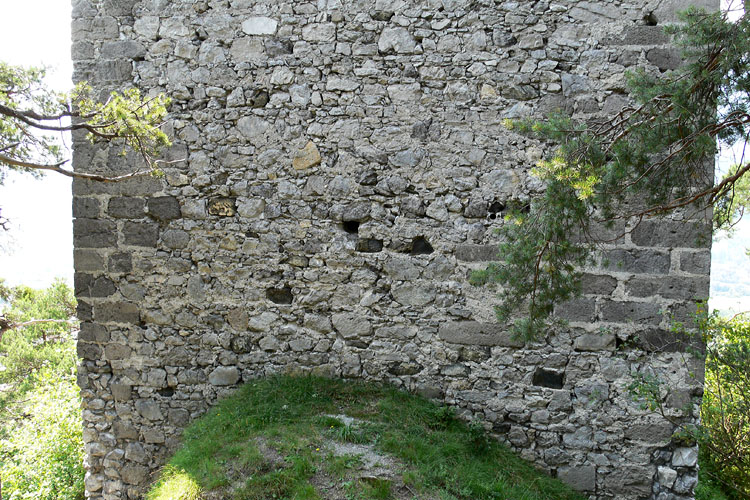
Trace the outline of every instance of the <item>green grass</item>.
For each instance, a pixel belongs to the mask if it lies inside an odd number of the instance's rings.
[[[235,499],[319,499],[324,495],[313,483],[323,477],[349,499],[394,499],[396,488],[403,488],[420,497],[467,499],[581,499],[570,488],[540,472],[514,455],[508,449],[455,418],[452,412],[419,397],[388,387],[359,382],[309,377],[276,377],[254,381],[244,386],[186,429],[183,438],[184,443],[147,496],[149,500],[195,499],[198,491]],[[380,454],[395,457],[403,464],[394,478],[357,477],[354,473],[363,463],[356,455],[335,455],[326,445],[333,442],[371,445]],[[348,425],[330,416],[344,414],[357,419]]]

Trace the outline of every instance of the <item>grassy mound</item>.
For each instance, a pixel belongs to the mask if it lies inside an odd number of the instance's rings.
[[[309,377],[275,377],[255,381],[244,386],[190,426],[184,433],[182,447],[171,460],[147,496],[148,500],[239,499],[414,499],[581,499],[570,488],[538,471],[486,435],[480,425],[465,425],[449,409],[438,406],[422,398],[387,387],[365,383]]]

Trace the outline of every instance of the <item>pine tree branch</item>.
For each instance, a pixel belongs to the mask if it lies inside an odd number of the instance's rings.
[[[42,164],[17,160],[5,155],[0,154],[0,163],[5,163],[12,166],[47,171],[53,171],[71,178],[77,178],[101,182],[117,182],[136,177],[148,175],[152,173],[152,169],[144,170],[139,170],[119,176],[106,176],[77,172],[61,168],[61,166],[68,162],[67,160],[54,164]]]
[[[17,323],[12,322],[4,316],[0,315],[0,342],[5,332],[21,328],[38,324],[61,323],[66,323],[72,325],[78,322],[77,320],[67,319],[38,319]]]
[[[114,121],[95,125],[86,122],[81,122],[68,125],[48,125],[40,121],[52,121],[59,120],[66,117],[80,117],[79,113],[66,111],[56,115],[41,115],[33,111],[19,111],[7,106],[0,104],[0,114],[19,121],[36,129],[49,131],[60,132],[80,130],[85,130],[103,139],[115,139],[121,136],[117,134],[107,133],[101,131],[115,125]]]

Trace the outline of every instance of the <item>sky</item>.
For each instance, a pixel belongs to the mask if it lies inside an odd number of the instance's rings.
[[[11,174],[0,188],[0,204],[2,215],[11,220],[11,230],[0,236],[0,276],[12,285],[25,284],[36,288],[48,286],[57,276],[72,284],[73,267],[72,244],[71,181],[60,174],[49,173],[42,181],[27,176]],[[70,59],[70,0],[23,0],[19,1],[4,1],[0,18],[0,60],[13,64],[47,66],[50,70],[47,80],[49,87],[63,91],[71,89],[72,63]]]
[[[10,175],[0,189],[0,204],[3,216],[11,220],[11,230],[0,235],[0,276],[12,285],[23,284],[38,288],[48,286],[57,276],[72,284],[73,267],[72,244],[71,186],[69,179],[60,175],[49,174],[42,180],[35,180],[27,176]],[[51,71],[47,81],[51,88],[64,91],[71,88],[72,64],[70,60],[70,0],[5,0],[3,4],[3,14],[0,18],[0,60],[16,64],[48,66]],[[736,230],[733,238],[719,238],[714,243],[712,255],[712,305],[721,309],[750,310],[750,261],[743,251],[750,246],[750,218],[746,218]],[[732,155],[730,151],[719,163],[725,165],[732,162]]]

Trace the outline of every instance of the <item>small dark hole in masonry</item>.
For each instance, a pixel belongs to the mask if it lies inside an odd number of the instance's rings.
[[[499,423],[501,422],[497,422],[493,424],[493,431],[500,434],[505,434],[509,432],[511,428],[511,427],[510,423],[505,422]]]
[[[658,24],[658,20],[654,14],[653,12],[649,12],[645,17],[644,15],[644,20],[647,26],[657,26]]]
[[[174,394],[174,389],[170,388],[166,388],[158,391],[159,394],[164,397],[172,397]]]
[[[270,288],[266,290],[266,295],[269,300],[274,303],[279,304],[292,304],[293,300],[293,295],[291,289],[288,287],[281,288]]]
[[[504,203],[497,201],[493,201],[488,208],[489,219],[496,219],[498,213],[502,212],[506,207]]]
[[[559,372],[542,368],[538,368],[533,375],[532,383],[536,386],[546,387],[556,389],[561,389],[563,386],[564,372]]]
[[[618,336],[616,336],[615,339],[615,349],[619,349],[624,346],[625,342]]]
[[[428,241],[424,237],[420,236],[413,239],[410,254],[413,255],[420,255],[431,254],[434,250]]]
[[[359,221],[344,221],[342,225],[344,231],[350,234],[358,234],[360,223]]]

